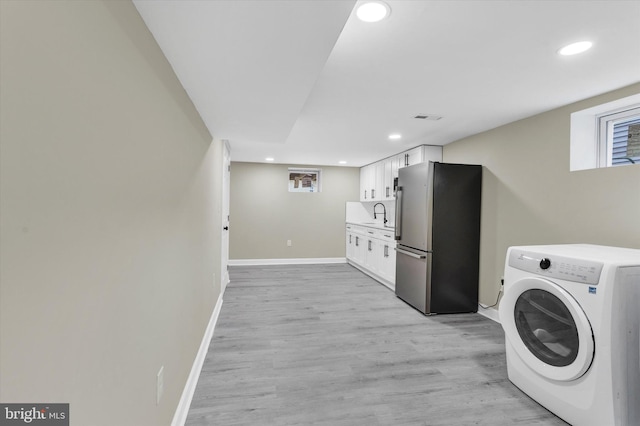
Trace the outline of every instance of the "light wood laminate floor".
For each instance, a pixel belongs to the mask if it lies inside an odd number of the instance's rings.
[[[385,287],[346,264],[325,265],[233,267],[220,315],[192,402],[186,425],[433,425],[567,425],[519,390],[507,380],[503,332],[500,325],[478,314],[467,314],[424,316],[404,303]]]

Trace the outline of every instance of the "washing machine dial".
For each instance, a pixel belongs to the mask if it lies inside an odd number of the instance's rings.
[[[550,259],[546,258],[544,258],[540,260],[540,268],[544,270],[548,269],[551,265],[551,263]]]

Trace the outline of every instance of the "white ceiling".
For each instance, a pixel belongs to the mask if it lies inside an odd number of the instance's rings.
[[[349,0],[194,0],[132,0],[157,41],[214,138],[229,140],[234,161],[264,162],[266,157],[273,157],[276,163],[334,165],[344,159],[348,166],[361,166],[420,144],[442,145],[507,123],[640,81],[640,1],[532,1],[436,0],[387,1],[392,11],[390,17],[379,23],[360,22],[352,11],[357,2]],[[561,57],[555,52],[567,43],[589,39],[595,44],[589,52],[571,57]],[[444,117],[437,121],[414,120],[416,114],[434,114]],[[388,141],[388,134],[396,132],[404,135],[400,141]]]

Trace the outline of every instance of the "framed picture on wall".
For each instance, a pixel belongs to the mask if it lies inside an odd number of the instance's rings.
[[[289,168],[289,182],[288,186],[289,192],[304,192],[308,193],[313,192],[320,192],[321,188],[321,169],[307,169]]]

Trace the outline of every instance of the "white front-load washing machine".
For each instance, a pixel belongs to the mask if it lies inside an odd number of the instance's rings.
[[[640,425],[640,250],[582,244],[531,246],[510,247],[507,252],[504,279],[504,294],[499,307],[500,321],[505,332],[508,377],[513,384],[556,415],[574,426],[588,426]]]

